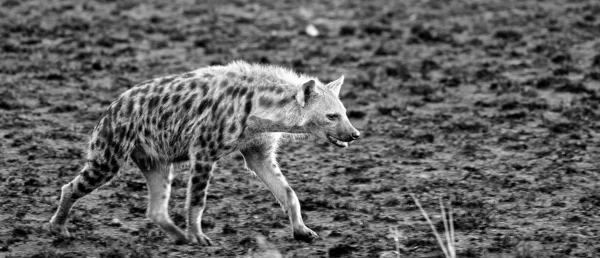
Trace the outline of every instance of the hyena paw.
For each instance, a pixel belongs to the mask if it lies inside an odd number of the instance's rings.
[[[316,239],[319,238],[318,234],[306,227],[302,227],[304,228],[294,229],[293,232],[293,236],[295,240],[311,243]]]
[[[68,232],[67,228],[63,225],[57,225],[53,223],[49,222],[47,223],[46,223],[41,227],[45,230],[55,235],[62,236],[60,237],[70,238],[72,237],[70,233]]]
[[[212,246],[213,244],[211,239],[204,234],[202,233],[194,233],[189,235],[188,236],[188,243],[191,244],[199,244],[203,246]]]

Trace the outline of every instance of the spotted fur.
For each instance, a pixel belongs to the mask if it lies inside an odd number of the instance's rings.
[[[85,166],[76,178],[62,187],[62,194],[58,209],[46,227],[53,232],[68,235],[65,224],[70,209],[77,200],[101,186],[114,177],[125,162],[130,160],[138,166],[147,180],[150,199],[147,216],[158,224],[164,232],[178,243],[192,243],[211,244],[210,240],[202,231],[200,222],[204,209],[209,182],[213,174],[215,162],[231,153],[238,152],[244,156],[247,168],[254,172],[272,192],[289,216],[294,238],[310,242],[317,237],[316,233],[306,227],[301,218],[298,198],[281,173],[275,157],[278,142],[283,134],[313,134],[342,147],[359,136],[346,117],[344,108],[338,97],[343,77],[324,86],[317,78],[297,74],[281,67],[255,65],[242,62],[235,62],[229,65],[203,68],[177,76],[169,76],[144,82],[123,93],[107,108],[92,133]],[[190,168],[186,205],[187,217],[187,232],[172,223],[167,211],[174,163],[189,162]]]

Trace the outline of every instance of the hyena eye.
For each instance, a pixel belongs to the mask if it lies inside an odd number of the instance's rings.
[[[338,114],[327,114],[326,116],[329,120],[333,121],[337,119],[337,117],[338,119],[340,115]]]

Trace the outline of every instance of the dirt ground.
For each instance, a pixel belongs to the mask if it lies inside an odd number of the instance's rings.
[[[409,194],[415,192],[442,231],[438,197],[452,204],[459,257],[600,257],[600,110],[600,4],[596,1],[475,0],[351,1],[216,1],[150,1],[2,0],[0,4],[0,257],[261,257],[268,256],[256,236],[265,237],[269,247],[288,257],[392,257],[395,246],[389,228],[399,228],[401,257],[442,257],[442,252]],[[206,233],[217,244],[210,247],[175,245],[146,217],[146,185],[137,168],[128,165],[119,177],[75,205],[68,226],[75,239],[60,239],[40,229],[55,210],[61,186],[76,176],[83,164],[83,149],[99,116],[117,95],[135,84],[154,77],[183,72],[214,64],[225,64],[237,59],[285,66],[330,81],[344,74],[347,79],[340,95],[354,124],[365,136],[344,150],[317,139],[285,142],[280,151],[280,166],[301,200],[306,224],[322,236],[312,244],[293,241],[287,218],[267,189],[246,171],[240,158],[222,161],[210,189],[203,223]],[[171,211],[176,224],[184,224],[185,170],[175,179]],[[314,37],[304,31],[312,23],[320,34]]]

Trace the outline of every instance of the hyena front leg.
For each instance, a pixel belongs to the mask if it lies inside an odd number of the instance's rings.
[[[188,185],[186,204],[187,218],[187,225],[188,241],[191,243],[199,243],[203,245],[212,245],[212,241],[203,232],[201,226],[201,221],[206,202],[207,191],[209,186],[209,182],[212,176],[213,170],[214,162],[207,162],[196,160],[191,169]]]
[[[301,215],[301,210],[299,201],[295,193],[286,180],[279,168],[275,159],[274,148],[266,147],[258,147],[242,151],[247,167],[255,173],[268,188],[285,210],[289,217],[291,224],[294,239],[306,242],[311,242],[319,236],[316,233],[304,225]]]
[[[168,213],[168,204],[170,196],[171,186],[171,181],[173,174],[173,164],[165,165],[158,165],[149,169],[142,169],[142,173],[146,179],[149,193],[149,200],[147,214],[148,218],[149,218],[160,226],[161,230],[171,238],[174,239],[176,244],[182,244],[187,242],[186,233],[173,223]]]

